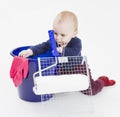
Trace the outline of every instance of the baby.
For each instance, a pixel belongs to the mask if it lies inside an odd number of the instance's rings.
[[[61,12],[56,16],[54,20],[53,25],[54,34],[57,46],[57,51],[61,54],[59,55],[68,56],[77,56],[81,55],[81,48],[82,50],[81,40],[77,37],[76,36],[78,32],[78,21],[76,16],[73,12],[67,11],[63,11]],[[20,57],[25,57],[34,56],[45,53],[47,51],[50,49],[50,42],[48,39],[47,41],[36,45],[29,48],[29,49],[21,51],[19,54]]]
[[[56,16],[54,20],[53,25],[54,34],[57,46],[57,50],[60,54],[62,56],[81,56],[81,51],[82,47],[81,40],[76,36],[78,32],[78,22],[77,18],[75,14],[69,11],[62,11]],[[111,80],[106,76],[101,76],[96,80],[93,79],[91,75],[90,68],[89,70],[90,78],[92,91],[92,95],[96,95],[98,93],[102,91],[103,87],[115,85],[113,84],[117,83],[113,80]],[[51,49],[50,45],[50,41],[48,39],[47,41],[37,45],[33,46],[32,45],[29,49],[21,51],[19,54],[20,57],[23,57],[36,56],[40,54],[42,54],[46,52]],[[83,91],[82,92],[87,95],[89,95]],[[90,88],[86,89],[89,90],[89,89]]]

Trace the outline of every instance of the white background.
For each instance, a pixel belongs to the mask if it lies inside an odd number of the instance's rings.
[[[119,110],[120,108],[120,74],[119,70],[120,62],[119,63],[120,57],[119,52],[120,48],[119,44],[120,36],[119,32],[120,30],[120,5],[119,0],[102,0],[98,1],[94,0],[79,0],[75,1],[71,0],[43,0],[45,1],[39,0],[0,0],[0,39],[1,43],[0,48],[0,68],[1,72],[0,84],[0,115],[4,116],[19,117],[24,116],[33,117],[77,117],[81,116],[88,117],[94,117],[99,116],[103,117],[105,116],[114,117],[119,116],[120,112]],[[12,59],[13,59],[10,53],[15,47],[37,44],[48,39],[47,31],[52,28],[52,23],[55,16],[58,13],[63,10],[69,10],[74,12],[78,16],[79,22],[79,32],[78,37],[82,38],[82,43],[83,47],[82,54],[87,56],[90,69],[91,69],[93,78],[96,79],[101,75],[105,75],[112,79],[116,80],[116,86],[104,88],[102,92],[95,96],[89,97],[93,99],[94,107],[93,112],[88,112],[89,109],[85,108],[87,112],[80,112],[81,107],[71,109],[78,102],[78,103],[84,98],[83,94],[80,99],[72,95],[71,96],[70,103],[63,106],[66,96],[61,97],[57,100],[62,100],[63,104],[57,104],[57,101],[52,103],[48,102],[44,103],[33,103],[24,101],[18,98],[17,89],[13,84],[12,80],[10,79],[9,72],[11,65]],[[87,105],[87,101],[84,100],[84,104]],[[69,95],[67,98],[69,99]]]

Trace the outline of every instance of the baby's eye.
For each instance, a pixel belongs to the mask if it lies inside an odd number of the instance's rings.
[[[56,31],[54,34],[57,35]]]
[[[61,34],[62,37],[65,37],[65,34]]]

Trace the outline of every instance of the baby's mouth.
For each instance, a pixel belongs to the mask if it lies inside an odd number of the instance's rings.
[[[58,45],[59,46],[65,45],[64,44],[60,42],[57,43]]]

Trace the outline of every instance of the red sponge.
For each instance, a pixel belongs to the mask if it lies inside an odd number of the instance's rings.
[[[104,86],[111,86],[115,84],[116,83],[115,80],[111,80],[106,76],[101,76],[97,79],[101,81]]]

